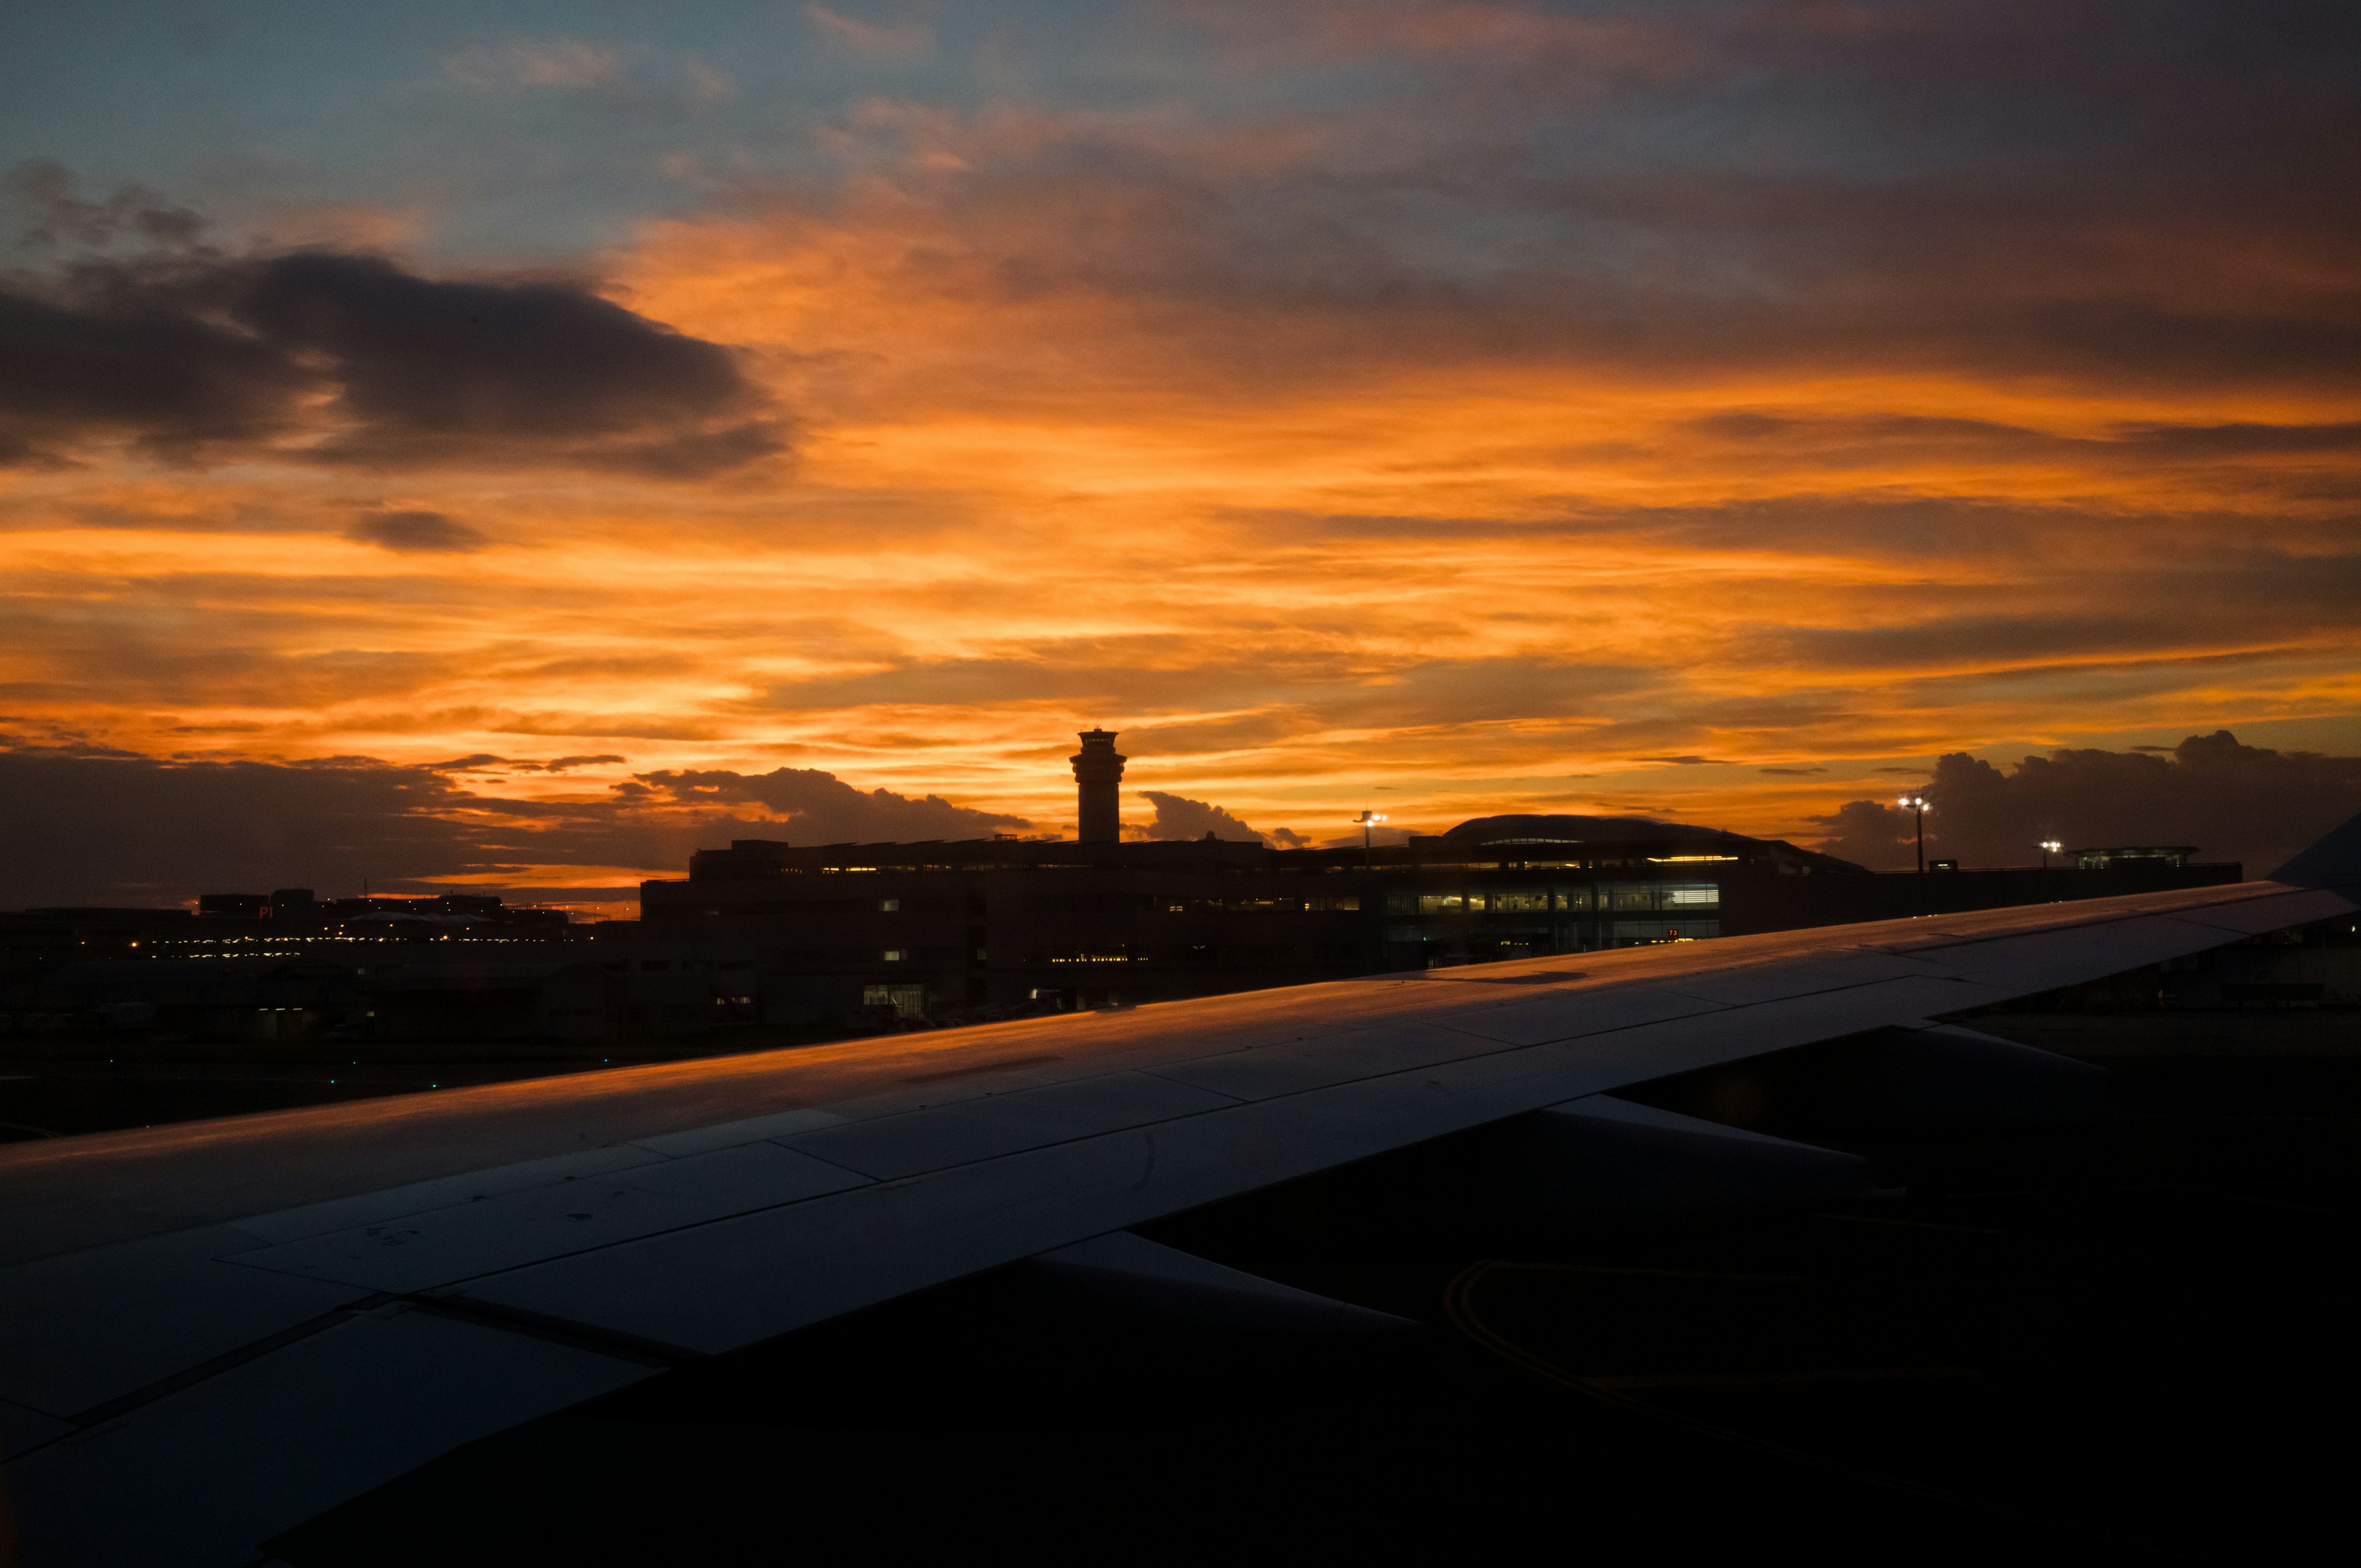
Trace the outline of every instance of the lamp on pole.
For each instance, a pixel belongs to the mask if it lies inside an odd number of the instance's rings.
[[[2042,853],[2042,869],[2046,871],[2049,865],[2049,855],[2062,851],[2062,843],[2057,840],[2043,840],[2038,846]]]
[[[1365,850],[1365,865],[1373,864],[1373,827],[1389,819],[1385,815],[1366,808],[1356,820],[1364,828]]]
[[[1898,803],[1902,807],[1913,811],[1916,836],[1916,870],[1923,874],[1926,869],[1924,848],[1924,836],[1923,818],[1928,804],[1922,795],[1914,794],[1901,797]]]

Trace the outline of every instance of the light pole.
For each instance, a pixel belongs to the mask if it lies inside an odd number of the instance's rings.
[[[1388,819],[1386,816],[1366,808],[1356,820],[1364,828],[1365,849],[1365,865],[1373,864],[1373,828]]]
[[[1916,869],[1922,875],[1926,869],[1925,860],[1923,818],[1928,804],[1922,795],[1915,794],[1902,797],[1898,803],[1903,808],[1913,810],[1916,835]]]
[[[2042,869],[2046,872],[2049,866],[2049,855],[2062,851],[2062,843],[2057,840],[2044,840],[2038,846],[2042,852]]]

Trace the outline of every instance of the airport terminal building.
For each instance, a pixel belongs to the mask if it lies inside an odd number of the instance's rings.
[[[1783,841],[1638,819],[1558,816],[1495,816],[1393,846],[1281,850],[1245,841],[1123,841],[1118,818],[1121,762],[1107,731],[1090,731],[1075,761],[1083,839],[803,846],[746,839],[694,856],[687,879],[642,884],[642,927],[649,936],[744,940],[763,955],[766,1017],[889,1011],[902,1019],[972,1017],[1035,1004],[1117,1005],[1344,978],[1894,916],[2237,881],[2239,868],[2147,861],[2094,868],[1880,875]]]

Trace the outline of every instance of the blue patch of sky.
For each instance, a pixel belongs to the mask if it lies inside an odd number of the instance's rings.
[[[217,215],[235,240],[273,211],[327,203],[380,206],[417,216],[413,255],[429,263],[561,263],[621,240],[643,219],[694,211],[748,185],[827,186],[878,154],[818,136],[873,95],[963,115],[990,104],[1156,116],[1192,128],[1325,124],[1335,132],[1308,169],[1232,181],[1238,203],[1328,205],[1348,231],[1389,236],[1411,269],[1471,278],[1578,256],[1610,270],[1660,267],[1664,239],[1760,219],[1712,199],[1716,178],[1873,185],[2106,158],[2145,139],[2136,130],[2181,101],[2160,85],[2191,69],[2191,36],[2209,34],[2175,4],[2163,28],[2112,30],[2118,5],[2054,16],[1946,5],[1890,13],[1897,27],[1821,35],[1760,7],[1723,2],[1562,6],[1685,35],[1662,69],[1555,56],[1352,54],[1274,46],[1171,5],[1044,0],[956,5],[838,0],[833,11],[886,34],[915,29],[919,47],[868,51],[834,35],[796,0],[656,6],[620,0],[78,0],[0,13],[0,164],[47,157],[75,170],[91,194],[135,181]],[[612,73],[573,82],[500,82],[503,50],[604,50]],[[1631,193],[1676,171],[1705,177],[1689,196],[1626,207]],[[2275,56],[2275,68],[2316,95],[2321,68]],[[1725,257],[1726,287],[1750,288],[1747,269]]]
[[[929,42],[904,52],[866,52],[828,34],[797,4],[682,6],[573,3],[327,5],[264,0],[176,5],[140,0],[91,0],[71,5],[14,7],[0,24],[0,165],[49,158],[75,171],[87,196],[136,182],[236,224],[273,209],[306,203],[356,203],[423,214],[421,252],[445,261],[544,262],[620,239],[642,218],[691,209],[708,196],[711,182],[829,178],[840,161],[812,133],[877,94],[958,114],[1011,95],[1062,107],[1126,107],[1204,85],[1178,37],[1149,49],[1120,12],[1078,5],[884,8],[846,2],[834,9],[871,27],[924,26]],[[575,45],[612,58],[605,79],[537,83],[500,77],[528,49],[555,54]]]

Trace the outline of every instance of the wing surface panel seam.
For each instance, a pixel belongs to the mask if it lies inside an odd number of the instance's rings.
[[[368,1295],[269,1335],[192,1365],[173,1374],[61,1419],[76,1429],[12,1457],[12,1464],[28,1454],[68,1441],[90,1430],[336,1326],[348,1320],[390,1304],[398,1298],[382,1292]]]

